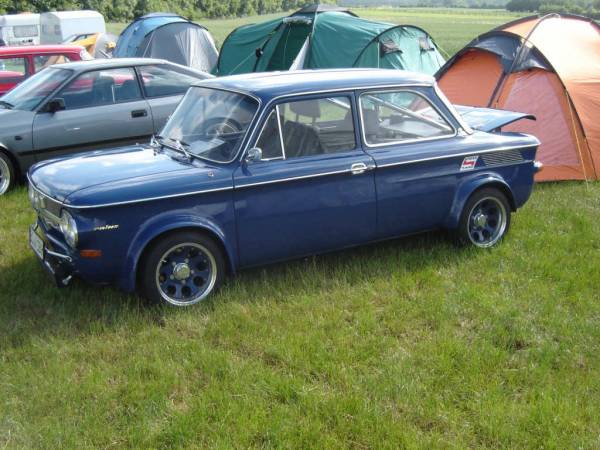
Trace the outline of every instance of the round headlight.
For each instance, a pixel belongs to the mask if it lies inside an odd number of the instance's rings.
[[[78,234],[77,225],[71,214],[64,210],[61,212],[60,223],[60,229],[63,234],[68,245],[74,248],[77,246]]]

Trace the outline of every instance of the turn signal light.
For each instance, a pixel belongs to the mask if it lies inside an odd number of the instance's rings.
[[[80,252],[80,256],[83,258],[88,258],[92,259],[94,258],[98,258],[102,256],[102,252],[101,250],[89,249],[82,249]]]

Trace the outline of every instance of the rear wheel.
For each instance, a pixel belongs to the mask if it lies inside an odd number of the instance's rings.
[[[460,244],[467,245],[473,245],[480,248],[486,248],[491,247],[498,243],[508,231],[510,225],[511,213],[510,206],[505,194],[497,188],[485,188],[475,192],[469,199],[465,205],[462,212],[457,231],[457,238]]]
[[[159,240],[146,252],[141,262],[140,283],[140,289],[145,297],[154,302],[175,306],[187,306],[195,304],[205,299],[221,285],[224,277],[225,269],[225,262],[223,254],[219,246],[210,238],[202,233],[191,231],[183,231],[170,234]]]
[[[8,191],[15,183],[15,170],[11,160],[8,156],[0,151],[0,195],[2,195]]]

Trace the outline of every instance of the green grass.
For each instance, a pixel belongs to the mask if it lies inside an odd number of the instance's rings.
[[[364,448],[600,448],[600,326],[600,183],[538,184],[529,203],[514,216],[508,239],[492,250],[456,249],[442,233],[432,233],[239,273],[209,302],[184,310],[156,309],[113,288],[97,288],[78,282],[66,290],[54,289],[27,245],[27,226],[34,221],[24,186],[0,198],[0,448],[195,448],[199,447]],[[457,15],[438,38],[441,44],[466,41],[508,15],[447,11]],[[438,11],[402,10],[416,19],[435,23]],[[205,22],[211,29],[222,29],[241,20]],[[387,9],[379,16],[391,21],[405,22]],[[460,17],[472,22],[470,36]]]

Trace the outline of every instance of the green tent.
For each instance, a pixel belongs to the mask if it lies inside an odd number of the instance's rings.
[[[215,71],[220,76],[243,73],[281,70],[361,67],[403,69],[432,75],[444,64],[444,60],[430,35],[420,28],[409,25],[397,25],[361,19],[347,9],[324,5],[310,5],[289,16],[261,23],[242,26],[231,32],[223,44]]]

